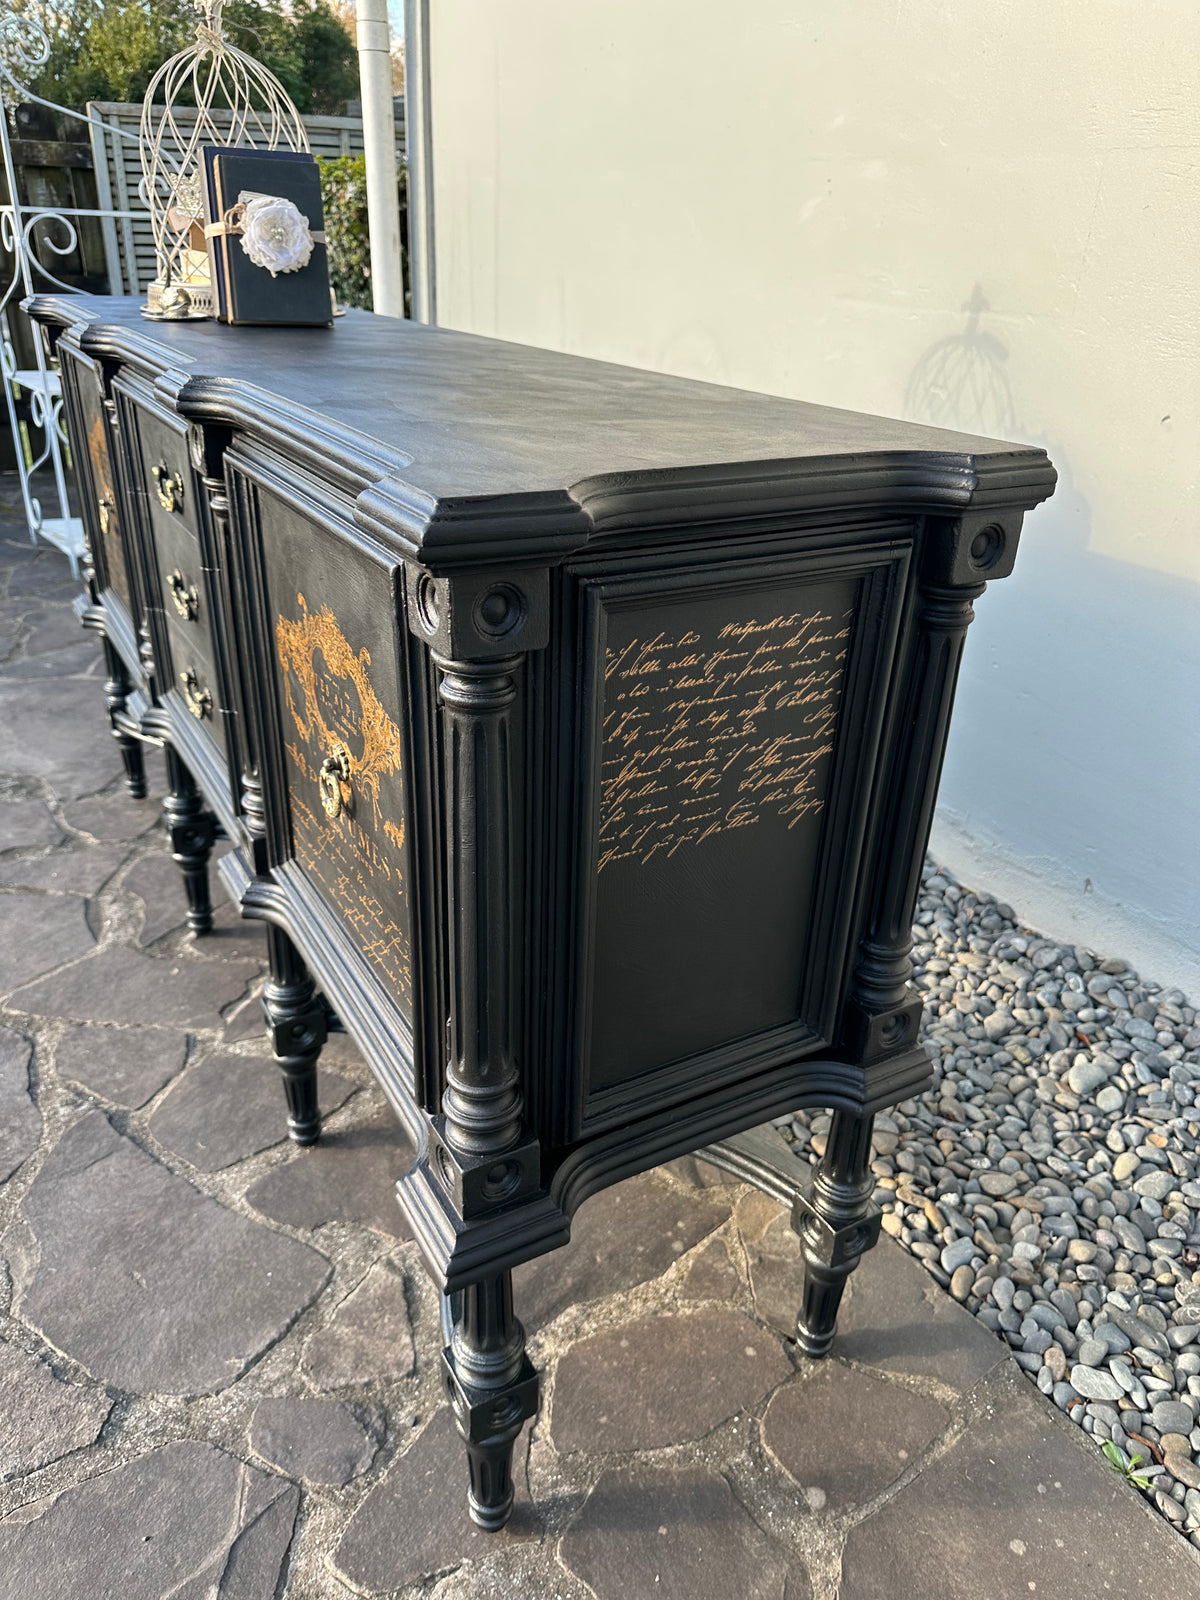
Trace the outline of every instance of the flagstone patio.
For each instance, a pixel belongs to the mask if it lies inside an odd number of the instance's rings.
[[[99,647],[75,630],[66,560],[29,543],[10,506],[0,532],[0,1335],[0,1593],[28,1600],[254,1600],[380,1597],[728,1600],[908,1600],[1197,1593],[1198,1556],[1017,1371],[1006,1349],[886,1237],[854,1278],[831,1360],[804,1361],[788,1341],[798,1293],[797,1246],[777,1205],[693,1160],[628,1181],[586,1204],[570,1247],[517,1273],[517,1300],[543,1380],[542,1414],[519,1448],[518,1508],[502,1535],[482,1535],[466,1519],[463,1454],[439,1394],[439,1310],[390,1192],[411,1153],[351,1042],[335,1037],[324,1056],[325,1141],[309,1151],[286,1144],[282,1093],[262,1039],[255,989],[263,972],[263,933],[223,907],[215,934],[196,941],[184,930],[184,895],[158,824],[158,802],[127,799],[102,708]]]

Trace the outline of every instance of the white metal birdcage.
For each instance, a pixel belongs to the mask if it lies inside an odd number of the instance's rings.
[[[198,0],[199,19],[194,43],[165,62],[151,80],[144,99],[141,120],[142,197],[151,215],[158,271],[149,291],[145,314],[156,319],[204,318],[214,315],[214,300],[204,230],[202,149],[214,145],[309,152],[309,141],[299,113],[275,76],[253,58],[227,41],[222,32],[223,0]]]

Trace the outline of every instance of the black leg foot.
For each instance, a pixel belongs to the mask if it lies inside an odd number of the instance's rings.
[[[321,1120],[318,1105],[317,1063],[327,1035],[326,1009],[296,948],[283,929],[267,925],[270,976],[263,989],[263,1006],[275,1059],[281,1071],[288,1110],[288,1133],[292,1141],[302,1146],[315,1143],[320,1136]]]
[[[138,800],[146,798],[148,790],[145,769],[143,747],[139,741],[129,736],[118,735],[118,741],[125,770],[127,790],[131,797]]]
[[[797,1341],[804,1354],[819,1358],[828,1354],[836,1329],[836,1319],[845,1284],[864,1252],[874,1245],[880,1232],[881,1214],[870,1202],[874,1184],[869,1169],[872,1119],[837,1109],[833,1114],[825,1153],[808,1189],[795,1196],[791,1224],[801,1239],[804,1274],[802,1308],[798,1318]]]
[[[525,1353],[525,1333],[513,1313],[511,1271],[504,1271],[464,1290],[452,1299],[453,1331],[443,1357],[445,1383],[459,1432],[467,1445],[469,1469],[469,1512],[472,1520],[486,1531],[499,1531],[509,1520],[513,1503],[512,1458],[514,1445],[526,1420],[537,1412],[539,1380]]]
[[[170,840],[173,858],[182,871],[188,904],[187,924],[195,935],[208,934],[212,928],[212,909],[208,878],[208,863],[215,832],[215,818],[206,809],[191,773],[171,748],[167,745],[166,752],[169,791],[164,802],[164,816]]]
[[[112,730],[120,751],[125,772],[127,789],[133,799],[144,799],[147,793],[143,747],[126,723],[127,698],[130,686],[128,676],[120,658],[106,637],[103,642],[106,671],[104,694]]]

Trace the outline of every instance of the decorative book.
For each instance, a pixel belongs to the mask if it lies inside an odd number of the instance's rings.
[[[333,314],[319,176],[315,159],[305,152],[263,151],[218,146],[204,148],[206,235],[219,320],[233,324],[329,325]]]

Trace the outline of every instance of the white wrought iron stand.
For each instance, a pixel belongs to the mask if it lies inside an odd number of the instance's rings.
[[[31,541],[41,538],[66,553],[76,574],[85,547],[82,520],[71,515],[65,469],[67,441],[61,415],[62,399],[58,375],[46,356],[40,336],[33,339],[36,366],[20,369],[9,322],[22,299],[49,287],[73,293],[37,256],[40,248],[59,258],[69,255],[78,244],[77,218],[90,217],[112,221],[133,217],[135,213],[105,209],[57,208],[21,205],[10,141],[7,112],[9,100],[34,102],[85,124],[95,119],[37,96],[24,85],[17,73],[32,74],[49,59],[49,44],[43,31],[27,16],[0,10],[0,147],[10,203],[0,206],[0,241],[13,257],[12,276],[0,297],[0,323],[3,388]],[[18,390],[29,395],[32,420],[44,435],[41,448],[26,459],[17,410]],[[47,517],[33,489],[34,475],[45,470],[51,472],[59,514]],[[125,130],[106,125],[118,137],[131,138]]]

